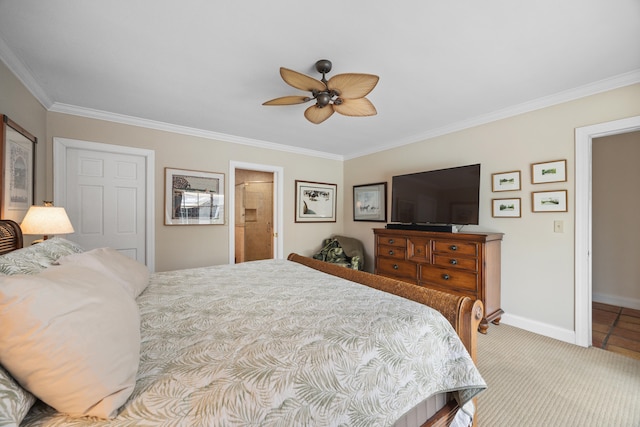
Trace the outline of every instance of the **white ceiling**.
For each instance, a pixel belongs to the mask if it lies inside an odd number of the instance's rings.
[[[71,0],[0,0],[0,57],[47,109],[200,135],[214,139],[308,152],[339,158],[351,158],[526,111],[640,81],[640,0],[411,0],[401,1],[361,0],[329,0],[313,2],[300,0],[121,0],[99,1]],[[380,75],[379,84],[368,96],[379,112],[373,117],[347,117],[336,114],[320,125],[311,124],[302,116],[307,105],[268,107],[261,103],[280,96],[304,94],[284,83],[278,74],[281,66],[320,78],[314,68],[315,60],[327,58],[334,62],[330,76],[350,71]]]

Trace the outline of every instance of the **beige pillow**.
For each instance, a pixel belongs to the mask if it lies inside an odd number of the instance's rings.
[[[145,265],[111,248],[99,248],[85,252],[64,256],[58,259],[58,264],[62,265],[71,263],[88,267],[96,270],[115,280],[122,285],[134,299],[148,286],[150,274],[149,271]]]
[[[104,418],[114,417],[133,391],[139,362],[140,344],[140,322],[137,304],[113,279],[93,269],[71,264],[51,267],[36,275],[0,276],[0,364],[27,390],[60,412],[75,416],[89,415]]]

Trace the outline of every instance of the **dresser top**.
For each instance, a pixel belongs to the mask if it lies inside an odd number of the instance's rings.
[[[375,234],[380,234],[398,236],[398,237],[405,236],[427,237],[437,239],[451,239],[484,242],[498,240],[502,240],[504,233],[492,232],[458,232],[454,233],[411,230],[394,229],[378,228],[374,228],[373,230]]]

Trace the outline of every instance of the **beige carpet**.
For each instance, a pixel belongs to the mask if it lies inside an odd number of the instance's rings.
[[[640,427],[640,360],[631,358],[596,348],[583,348],[502,324],[498,326],[490,325],[487,335],[478,334],[478,366],[489,388],[478,396],[478,427],[542,427],[567,426]]]

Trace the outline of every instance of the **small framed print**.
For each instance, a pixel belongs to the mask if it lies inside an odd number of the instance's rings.
[[[511,171],[507,172],[496,173],[492,174],[492,191],[495,192],[510,191],[521,190],[521,176],[520,171]]]
[[[386,222],[386,206],[387,182],[354,186],[353,189],[354,216],[353,217],[354,221],[363,221]]]
[[[224,224],[224,174],[220,173],[165,168],[165,225],[199,225]]]
[[[550,191],[532,192],[532,212],[567,212],[567,190],[558,190],[556,191]]]
[[[492,216],[498,218],[521,218],[521,198],[502,198],[500,199],[492,199]]]
[[[537,184],[567,181],[566,168],[567,164],[567,160],[555,160],[557,161],[552,161],[540,163],[535,163],[531,165],[532,184]]]
[[[333,184],[295,180],[296,189],[295,198],[295,205],[296,209],[295,216],[295,222],[336,222],[336,208],[337,184]]]

